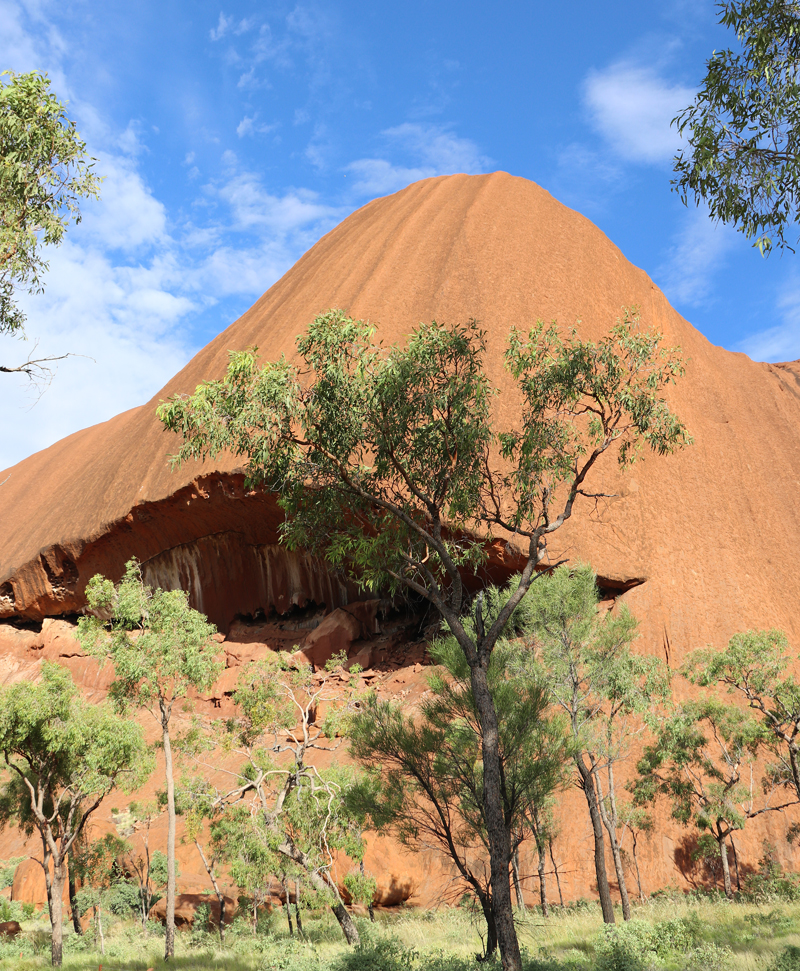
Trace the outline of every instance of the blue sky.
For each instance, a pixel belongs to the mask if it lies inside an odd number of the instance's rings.
[[[702,210],[684,208],[670,189],[671,159],[680,142],[669,121],[693,96],[712,50],[732,43],[718,23],[713,0],[495,3],[442,0],[388,4],[350,0],[259,2],[251,0],[104,0],[0,0],[0,68],[47,70],[105,176],[101,202],[85,205],[85,219],[52,254],[46,294],[26,299],[29,342],[0,338],[3,363],[22,360],[38,339],[38,352],[87,354],[62,363],[52,384],[40,398],[14,377],[0,381],[0,405],[6,417],[0,448],[0,470],[70,433],[145,401],[201,347],[275,282],[308,247],[355,208],[428,175],[501,169],[533,180],[592,220],[663,289],[674,306],[715,343],[765,361],[800,358],[800,257],[775,255],[765,261],[740,234],[712,224]]]

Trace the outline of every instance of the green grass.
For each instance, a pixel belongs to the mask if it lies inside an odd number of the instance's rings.
[[[620,920],[610,935],[604,930],[597,904],[557,911],[546,921],[535,910],[519,916],[519,937],[529,971],[769,971],[790,944],[800,949],[800,903],[777,902],[758,904],[674,896],[636,907],[633,921],[624,927]],[[433,912],[408,909],[379,913],[376,925],[358,919],[365,945],[356,953],[344,945],[337,924],[329,912],[307,913],[304,920],[307,942],[290,939],[283,915],[277,911],[264,921],[256,937],[243,923],[230,930],[223,948],[214,934],[178,933],[175,958],[168,966],[176,971],[436,971],[464,971],[478,967],[473,958],[481,949],[480,926],[464,908],[441,909]],[[144,971],[148,968],[163,969],[163,932],[155,926],[146,934],[133,922],[117,920],[107,931],[105,957],[95,948],[92,929],[80,939],[70,934],[65,937],[64,967],[76,971],[96,971],[102,962],[103,971]],[[49,966],[49,923],[41,919],[23,922],[24,941],[0,945],[0,969],[31,971]],[[800,957],[790,960],[779,971],[800,971]]]

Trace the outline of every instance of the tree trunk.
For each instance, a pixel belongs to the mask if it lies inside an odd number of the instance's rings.
[[[740,874],[738,860],[738,855],[733,838],[731,834],[730,840],[731,848],[733,852],[734,867],[735,869],[737,885],[737,891],[741,892]]]
[[[290,936],[294,936],[294,931],[291,914],[290,903],[290,897],[288,883],[284,876],[283,887],[285,898],[285,903],[286,913],[289,931]]]
[[[631,828],[632,844],[632,852],[635,869],[640,900],[643,903],[647,902],[643,889],[637,854],[637,841],[636,832]]]
[[[515,847],[512,857],[512,872],[515,894],[518,908],[522,913],[526,913],[526,907],[522,890],[519,871],[519,856],[518,847]]]
[[[521,956],[514,922],[510,881],[511,848],[509,831],[505,819],[503,800],[499,729],[495,707],[488,684],[486,671],[479,663],[471,667],[471,684],[477,712],[480,719],[482,740],[484,815],[489,845],[493,911],[503,971],[521,971]]]
[[[733,895],[727,849],[725,839],[718,840],[723,873],[724,891],[727,898],[732,899]]]
[[[70,904],[71,916],[74,932],[78,935],[82,935],[83,930],[80,922],[80,918],[76,904],[76,883],[73,870],[74,869],[72,853],[70,855],[68,866],[68,891]]]
[[[604,923],[615,924],[615,919],[605,862],[603,824],[598,807],[594,782],[594,774],[585,764],[582,756],[577,756],[575,761],[581,780],[581,786],[585,795],[592,825],[594,840],[594,857],[596,877]]]
[[[374,923],[375,921],[373,902],[371,897],[368,906],[368,910],[370,921]],[[360,861],[360,872],[363,877],[365,874],[365,870],[363,858]],[[299,902],[299,881],[298,886],[297,899]]]
[[[550,858],[554,869],[554,873],[556,880],[559,897],[559,902],[562,909],[564,908],[564,901],[560,881],[560,876],[558,870],[558,866],[555,860],[553,850],[553,844],[552,840],[548,840],[548,846]]]
[[[219,929],[220,942],[224,943],[225,898],[219,887],[214,872],[216,857],[212,857],[211,863],[208,862],[199,840],[195,839],[194,841],[212,885],[220,906]]]
[[[611,833],[610,840],[615,870],[617,877],[622,904],[623,918],[626,921],[631,919],[631,910],[629,897],[625,880],[623,865],[619,845],[616,839],[616,833]]]
[[[278,846],[278,851],[303,868],[308,875],[309,880],[317,892],[325,892],[332,891],[336,899],[336,903],[330,906],[339,923],[346,940],[349,944],[354,946],[361,941],[357,929],[343,903],[336,885],[329,876],[326,881],[310,864],[304,853],[290,842],[286,841]]]
[[[492,959],[497,949],[497,934],[495,916],[491,899],[488,896],[480,895],[479,900],[486,923],[487,931],[487,937],[484,955],[476,955],[476,959],[480,962],[490,962]]]
[[[102,909],[99,902],[96,909],[97,919],[98,936],[99,938],[101,955],[105,956],[104,941],[104,936],[102,922]]]
[[[61,967],[63,958],[63,891],[66,878],[65,866],[63,862],[58,865],[54,865],[52,879],[48,881],[48,900],[51,922],[51,962],[53,967]]]
[[[165,962],[174,957],[175,935],[175,904],[176,886],[175,863],[176,819],[173,765],[168,720],[162,711],[163,744],[165,759],[165,767],[167,794],[168,824],[167,857],[167,870],[168,876],[166,898]]]
[[[618,824],[615,800],[613,768],[609,763],[607,768],[609,788],[608,793],[608,804],[606,806],[599,776],[596,776],[598,810],[609,837],[614,865],[622,904],[623,919],[626,921],[631,919],[631,910],[617,832]]]
[[[298,934],[302,939],[303,935],[303,931],[300,908],[300,900],[301,896],[300,883],[300,879],[296,877],[295,884],[295,914]],[[372,920],[374,921],[374,915],[372,909],[372,904],[370,904],[370,915]]]
[[[538,864],[537,868],[538,872],[540,896],[540,902],[543,918],[549,918],[549,909],[547,899],[546,882],[545,867],[546,861],[544,839],[537,839]]]
[[[350,915],[340,899],[331,908],[339,923],[346,940],[351,946],[357,945],[360,941],[359,935]]]

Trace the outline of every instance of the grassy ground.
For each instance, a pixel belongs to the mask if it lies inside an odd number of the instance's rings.
[[[671,898],[639,906],[631,923],[605,932],[596,904],[556,912],[546,921],[535,911],[519,917],[520,939],[529,971],[752,971],[800,971],[800,903],[729,903],[723,900]],[[435,971],[464,971],[478,967],[473,958],[481,946],[478,926],[465,909],[427,911],[406,910],[380,914],[376,926],[359,920],[364,946],[355,953],[342,944],[335,921],[325,913],[305,915],[306,942],[290,939],[281,913],[272,914],[255,938],[245,925],[233,926],[223,948],[214,934],[179,933],[175,960],[168,965],[177,971]],[[64,968],[82,971],[143,971],[163,968],[163,938],[156,927],[146,934],[132,922],[119,921],[106,932],[106,956],[100,956],[91,930],[80,939],[70,935],[65,940]],[[49,966],[49,941],[47,921],[25,921],[23,941],[0,945],[0,968],[31,971]],[[792,946],[798,948],[796,958],[785,952]]]

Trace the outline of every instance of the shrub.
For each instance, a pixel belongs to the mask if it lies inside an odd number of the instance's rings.
[[[595,943],[595,952],[597,956],[596,967],[597,971],[644,971],[647,967],[646,958],[654,955],[653,934],[651,926],[639,921],[631,921],[620,925],[605,925],[603,931]]]
[[[4,861],[0,861],[0,889],[8,888],[12,885],[14,875],[18,866],[27,857],[19,857]]]
[[[375,935],[365,936],[352,950],[340,956],[333,966],[332,971],[408,971],[418,963],[419,955],[415,949],[406,947],[395,937],[380,938]]]
[[[768,971],[800,971],[800,947],[790,945],[784,949],[768,967]]]

